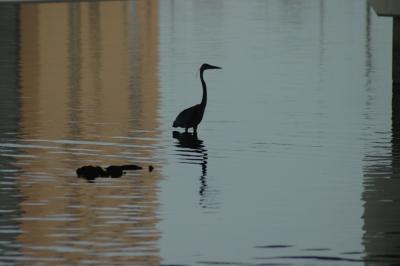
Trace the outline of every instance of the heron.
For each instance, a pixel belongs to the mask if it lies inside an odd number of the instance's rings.
[[[215,66],[208,64],[202,64],[200,68],[200,77],[203,89],[203,93],[201,103],[188,108],[180,112],[173,123],[173,128],[179,127],[184,128],[187,133],[189,128],[193,128],[193,133],[197,133],[197,128],[202,120],[207,102],[207,89],[206,84],[203,77],[203,71],[210,69],[222,69],[221,67]]]

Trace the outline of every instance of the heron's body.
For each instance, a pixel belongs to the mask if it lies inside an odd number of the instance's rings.
[[[173,124],[173,127],[180,127],[185,128],[186,132],[189,128],[193,128],[194,131],[197,131],[197,127],[200,123],[202,120],[204,113],[205,109],[205,105],[199,104],[193,106],[182,111],[177,117]]]
[[[200,69],[200,77],[202,84],[203,90],[203,94],[201,103],[186,109],[179,113],[174,122],[172,127],[178,127],[185,128],[186,133],[189,128],[193,128],[193,132],[197,132],[197,128],[202,120],[206,106],[207,102],[207,89],[206,84],[204,80],[203,75],[204,70],[211,69],[220,69],[222,68],[206,64],[203,64]]]

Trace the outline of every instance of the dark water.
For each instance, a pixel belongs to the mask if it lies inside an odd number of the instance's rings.
[[[400,261],[399,97],[391,92],[391,19],[377,17],[364,0],[344,1],[172,1],[122,1],[43,4],[0,4],[0,265],[66,265],[89,264],[112,265],[369,265],[395,264]],[[204,74],[209,90],[208,106],[197,137],[173,132],[172,122],[179,111],[200,101],[202,92],[197,68],[204,62],[221,66],[223,70],[209,70]],[[119,165],[131,163],[156,167],[154,171],[132,171],[118,179],[100,178],[90,182],[76,177],[75,169],[84,165]]]

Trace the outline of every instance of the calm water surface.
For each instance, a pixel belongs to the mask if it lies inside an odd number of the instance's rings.
[[[89,264],[112,265],[363,265],[378,265],[400,262],[400,120],[397,94],[392,108],[391,72],[391,19],[377,17],[364,0],[306,1],[126,1],[44,4],[0,4],[0,265],[66,265]],[[173,133],[172,122],[179,111],[201,100],[201,89],[198,68],[204,62],[221,66],[223,70],[209,70],[204,74],[209,90],[208,106],[197,137]],[[155,166],[155,171],[133,171],[118,179],[99,178],[91,182],[76,177],[75,169],[84,165],[118,165],[130,163]]]

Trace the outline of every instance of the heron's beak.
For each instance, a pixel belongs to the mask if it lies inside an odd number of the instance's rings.
[[[223,69],[221,67],[215,66],[210,65],[210,69]]]

